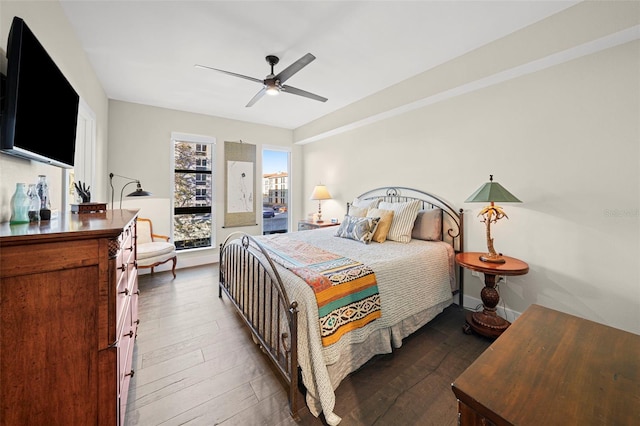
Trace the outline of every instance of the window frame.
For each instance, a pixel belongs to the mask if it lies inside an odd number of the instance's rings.
[[[184,253],[203,250],[209,250],[217,248],[216,196],[216,139],[215,137],[177,132],[172,132],[170,143],[170,163],[171,171],[170,188],[171,200],[170,225],[171,239],[175,242],[175,228],[174,230],[176,212],[175,201],[175,142],[193,143],[197,145],[203,145],[205,144],[210,146],[211,157],[206,160],[211,162],[211,204],[210,208],[211,220],[211,235],[210,246],[180,249],[179,253]],[[196,212],[204,212],[202,207],[188,208]],[[197,168],[192,172],[199,175]]]
[[[292,232],[296,229],[293,226],[294,204],[295,198],[294,194],[296,187],[293,176],[294,176],[293,165],[293,151],[291,147],[285,146],[264,144],[261,148],[261,170],[260,175],[262,184],[260,193],[261,201],[261,206],[263,206],[265,201],[264,196],[265,184],[263,179],[265,172],[263,163],[265,151],[273,151],[282,152],[287,154],[287,188],[288,192],[287,197],[288,218],[287,223],[287,232]],[[264,218],[259,232],[264,233]]]

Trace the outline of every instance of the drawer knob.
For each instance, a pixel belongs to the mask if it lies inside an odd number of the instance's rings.
[[[128,288],[125,288],[125,290],[121,292],[117,293],[120,294],[124,294],[125,296],[129,294],[129,292]]]
[[[126,270],[127,264],[125,263],[118,268],[119,269],[124,272]]]
[[[124,375],[126,376],[124,377],[129,376],[133,377],[135,373],[133,369],[128,373]]]
[[[133,337],[134,333],[132,329],[130,332],[123,335],[123,337],[126,336],[130,337],[129,338]]]

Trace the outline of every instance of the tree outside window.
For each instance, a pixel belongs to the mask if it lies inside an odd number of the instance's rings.
[[[213,171],[211,167],[213,163],[213,143],[198,143],[175,140],[174,145],[174,161],[175,165],[174,176],[174,215],[173,240],[178,250],[211,247],[215,244],[213,229],[214,229],[212,196],[213,192]]]

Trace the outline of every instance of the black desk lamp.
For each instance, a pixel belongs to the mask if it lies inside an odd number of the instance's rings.
[[[137,184],[136,190],[127,195],[127,197],[136,196],[151,196],[152,193],[143,190],[139,180],[112,173],[109,174],[110,179],[111,195],[111,207],[113,211],[114,190],[113,183],[113,177],[120,177],[129,181],[122,187],[120,197],[120,203],[119,208],[122,209],[122,201],[124,190],[127,186],[133,183]]]

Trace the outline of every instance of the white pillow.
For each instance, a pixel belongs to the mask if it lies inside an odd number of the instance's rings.
[[[411,233],[421,204],[421,200],[413,200],[411,201],[398,203],[380,202],[378,206],[379,209],[389,210],[393,210],[394,212],[392,223],[388,233],[387,238],[389,240],[407,243],[411,240]]]
[[[379,203],[382,199],[378,198],[370,200],[361,200],[356,197],[351,204],[352,206],[360,208],[365,208],[363,209],[368,210],[370,208],[377,208]]]
[[[364,208],[358,207],[351,205],[349,208],[348,214],[349,216],[358,217],[365,217],[367,216],[368,208]]]

